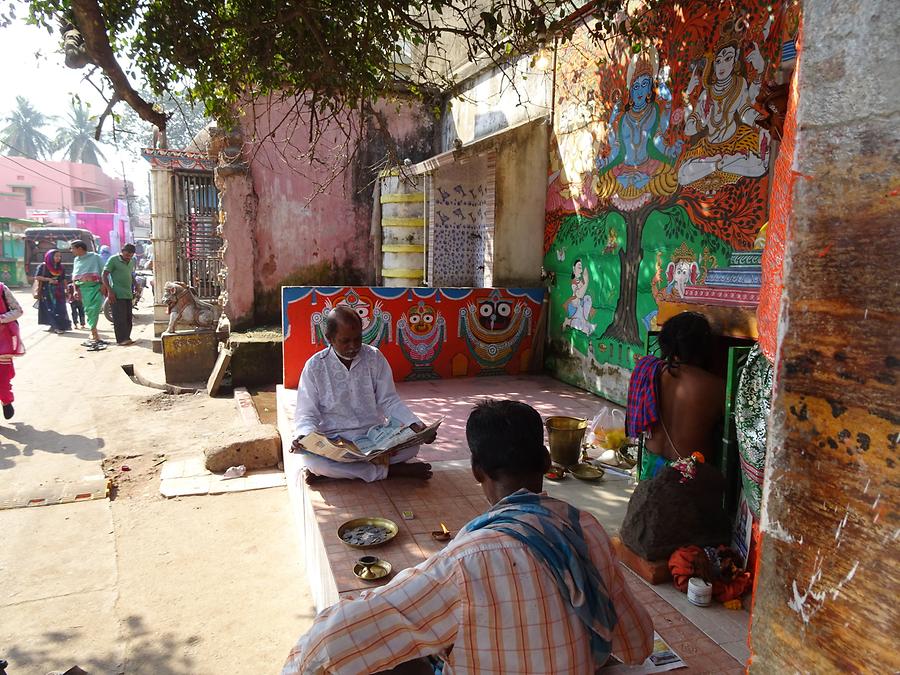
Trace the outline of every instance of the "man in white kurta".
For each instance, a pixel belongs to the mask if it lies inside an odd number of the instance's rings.
[[[383,456],[372,461],[338,462],[301,450],[298,441],[314,430],[328,437],[340,437],[351,440],[364,436],[371,427],[392,419],[418,430],[424,426],[402,401],[396,391],[390,366],[379,349],[361,343],[361,323],[357,314],[340,306],[332,311],[326,326],[326,337],[331,345],[312,356],[306,363],[301,374],[295,413],[294,448],[302,452],[305,467],[311,475],[335,478],[357,478],[369,482],[385,479],[389,473],[430,478],[430,465],[421,463],[392,468],[417,456],[419,446],[410,447],[389,456],[386,462]]]

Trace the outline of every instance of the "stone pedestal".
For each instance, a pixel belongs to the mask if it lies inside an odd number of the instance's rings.
[[[188,332],[162,333],[161,340],[166,384],[205,383],[211,374],[217,358],[217,337],[214,331],[202,330]]]

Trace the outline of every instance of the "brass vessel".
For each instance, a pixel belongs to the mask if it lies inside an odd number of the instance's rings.
[[[588,424],[586,419],[562,416],[553,416],[548,418],[545,423],[547,428],[549,449],[553,463],[565,467],[569,467],[579,463],[582,445]]]

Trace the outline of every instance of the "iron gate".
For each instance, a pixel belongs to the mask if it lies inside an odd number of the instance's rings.
[[[176,244],[177,270],[178,280],[193,286],[201,299],[216,300],[221,292],[222,253],[223,243],[218,233],[218,194],[211,173],[199,172],[175,172]]]

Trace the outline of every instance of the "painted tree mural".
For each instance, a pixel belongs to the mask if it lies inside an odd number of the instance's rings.
[[[654,328],[659,301],[683,299],[688,287],[702,285],[709,270],[727,266],[732,251],[753,249],[767,216],[768,170],[772,145],[767,132],[756,125],[755,99],[763,82],[773,79],[780,55],[787,6],[751,0],[739,4],[701,0],[667,4],[645,19],[650,40],[643,44],[594,44],[582,29],[558,53],[555,132],[548,185],[545,267],[557,273],[551,292],[550,367],[563,379],[623,401],[630,369],[641,352],[647,330]]]

